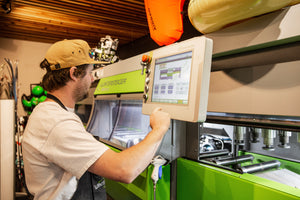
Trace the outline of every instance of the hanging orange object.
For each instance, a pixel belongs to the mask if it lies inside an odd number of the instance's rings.
[[[182,12],[184,3],[185,0],[144,0],[147,17],[148,24],[151,38],[160,46],[164,45],[168,45],[173,43],[180,39],[183,32]]]

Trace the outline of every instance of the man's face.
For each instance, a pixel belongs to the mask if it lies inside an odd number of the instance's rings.
[[[92,82],[93,82],[93,78],[92,73],[93,65],[88,65],[90,66],[86,69],[87,71],[86,75],[80,79],[77,83],[76,89],[74,90],[73,95],[76,102],[80,101],[88,97],[88,92]]]

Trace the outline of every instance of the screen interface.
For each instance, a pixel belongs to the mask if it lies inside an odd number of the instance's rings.
[[[153,81],[152,92],[152,96],[151,101],[154,102],[168,103],[181,104],[188,104],[188,99],[190,79],[191,68],[192,60],[192,51],[179,54],[161,58],[155,60],[155,71]]]

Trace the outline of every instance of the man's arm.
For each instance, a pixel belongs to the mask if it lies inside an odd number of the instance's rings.
[[[170,124],[170,114],[163,112],[160,108],[156,108],[153,112],[150,117],[150,126],[152,127],[152,131],[148,133],[148,135],[141,142],[136,145],[126,149],[118,153],[110,149],[107,150],[88,170],[93,173],[104,177],[109,179],[126,183],[130,183],[148,166],[155,154],[162,140],[164,135],[168,129]]]

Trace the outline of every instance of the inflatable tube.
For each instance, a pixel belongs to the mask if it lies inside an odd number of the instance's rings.
[[[202,33],[208,33],[213,32],[222,28],[227,25],[238,21],[270,12],[280,9],[287,6],[295,4],[300,3],[300,0],[191,0],[188,7],[188,15],[190,20],[192,24],[196,29]]]
[[[157,44],[161,46],[163,45],[167,45],[171,44],[180,39],[183,32],[182,15],[181,13],[183,9],[183,5],[185,0],[144,0],[147,17],[148,24],[150,32],[150,36]]]

